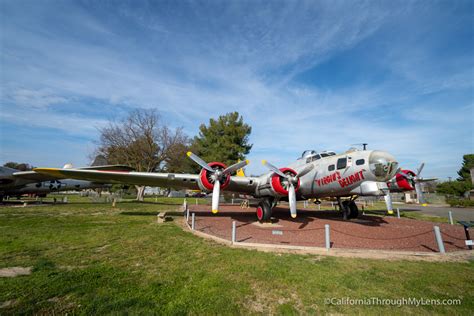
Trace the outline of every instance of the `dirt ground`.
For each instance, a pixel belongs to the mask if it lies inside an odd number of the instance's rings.
[[[454,225],[402,218],[361,215],[356,219],[344,222],[340,212],[332,211],[317,211],[299,210],[297,219],[291,219],[288,209],[282,208],[275,208],[273,212],[274,220],[270,223],[260,224],[256,219],[254,208],[242,209],[238,206],[221,205],[219,213],[215,215],[211,213],[208,206],[190,205],[190,211],[196,214],[196,230],[228,240],[231,240],[232,221],[236,221],[236,238],[237,242],[281,244],[316,247],[325,247],[325,223],[330,225],[331,248],[370,249],[427,252],[439,252],[432,226],[439,226],[441,231],[446,251],[450,252],[467,249],[463,227],[459,225]]]

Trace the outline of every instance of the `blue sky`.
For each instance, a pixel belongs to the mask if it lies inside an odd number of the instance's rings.
[[[167,125],[183,128],[188,135],[195,136],[200,124],[229,111],[239,111],[252,127],[249,173],[265,172],[260,163],[262,158],[282,167],[296,158],[306,149],[343,151],[355,143],[368,142],[370,148],[386,150],[394,154],[403,166],[412,169],[426,161],[424,176],[455,177],[464,153],[474,153],[474,1],[216,1],[21,1],[1,0],[1,62],[0,163],[11,161],[28,162],[36,166],[61,166],[69,161],[76,166],[87,165],[98,136],[97,129],[112,119],[120,119],[133,108],[157,108]]]

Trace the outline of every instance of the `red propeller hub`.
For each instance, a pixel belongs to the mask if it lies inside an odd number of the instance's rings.
[[[202,184],[205,188],[209,190],[213,190],[214,185],[213,184],[212,173],[207,170],[203,168],[200,173],[200,180]],[[225,170],[228,167],[224,164],[219,162],[212,162],[207,164],[213,169]],[[225,180],[221,182],[220,188],[223,189],[225,188],[229,185],[230,181],[230,176],[228,175],[224,175]]]
[[[271,183],[272,187],[275,192],[285,196],[288,196],[289,192],[288,191],[283,185],[283,181],[287,180],[274,173],[271,179]],[[289,174],[294,177],[298,174],[293,169],[287,168],[281,168],[279,169],[282,173],[287,174]],[[298,178],[298,182],[295,186],[295,191],[297,191],[300,185],[300,181]]]

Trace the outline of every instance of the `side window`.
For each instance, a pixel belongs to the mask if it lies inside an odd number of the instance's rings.
[[[310,157],[306,159],[306,163],[310,163],[312,160],[312,158]]]
[[[347,158],[341,158],[337,160],[337,170],[346,168],[347,162]]]
[[[329,165],[328,167],[328,171],[332,171],[335,170],[335,165]]]
[[[365,162],[365,160],[363,159],[359,159],[356,161],[356,165],[363,165]]]

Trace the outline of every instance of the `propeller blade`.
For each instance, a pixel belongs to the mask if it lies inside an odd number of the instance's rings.
[[[220,188],[220,181],[217,179],[214,184],[212,198],[212,208],[211,210],[213,214],[216,214],[218,211],[219,206]]]
[[[290,182],[290,184],[288,192],[289,193],[288,197],[290,209],[291,216],[292,218],[296,218],[297,214],[296,213],[296,199],[295,188],[292,182]]]
[[[419,178],[418,180],[417,178],[417,182],[429,182],[438,180],[438,178],[425,178],[427,179],[423,178]]]
[[[419,177],[422,170],[423,170],[425,163],[424,162],[422,163],[421,164],[417,171],[417,176]]]
[[[390,215],[394,214],[393,213],[393,206],[391,197],[390,192],[387,192],[387,193],[384,197],[387,209],[387,213]]]
[[[228,167],[224,170],[223,169],[223,174],[231,174],[247,165],[249,162],[249,160],[246,160],[239,162]]]
[[[287,178],[289,177],[283,173],[276,167],[265,160],[262,160],[262,164],[275,173],[282,177]]]
[[[213,173],[216,171],[210,167],[206,162],[199,157],[193,153],[191,152],[187,152],[187,156],[190,158],[199,165],[208,171]]]
[[[419,204],[424,204],[427,202],[424,199],[423,193],[421,188],[421,184],[417,182],[415,184],[415,189],[417,196],[417,197]]]
[[[307,174],[308,173],[314,168],[314,164],[313,166],[312,164],[307,166],[296,175],[296,178],[300,178]]]

